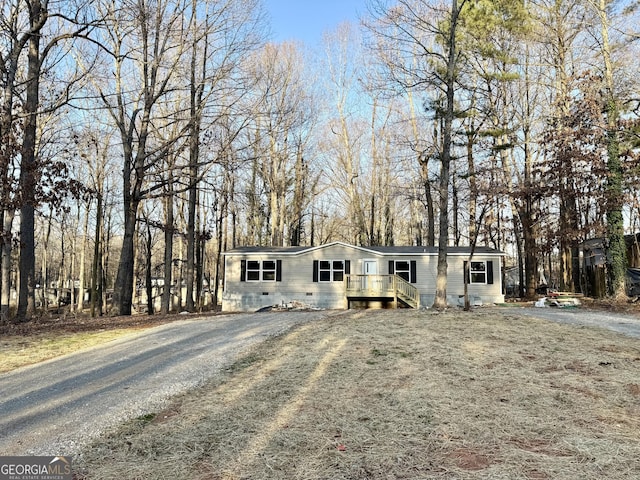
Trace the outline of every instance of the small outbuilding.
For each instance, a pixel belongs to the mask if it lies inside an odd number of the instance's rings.
[[[606,244],[606,239],[602,238],[594,238],[585,241],[580,246],[581,285],[583,293],[592,297],[601,298],[607,295],[607,274],[606,267],[607,263]],[[626,246],[627,269],[627,294],[631,296],[636,296],[640,295],[640,232],[635,234],[625,235],[624,238]]]
[[[270,306],[296,303],[324,309],[344,309],[362,307],[385,308],[432,306],[435,297],[438,247],[409,246],[375,247],[362,247],[339,242],[311,247],[239,247],[224,253],[225,276],[222,298],[222,311],[253,311]],[[504,301],[501,269],[503,253],[487,247],[476,247],[469,268],[468,289],[471,300],[474,304],[500,303]],[[448,278],[447,293],[449,304],[460,305],[464,290],[464,265],[469,259],[470,247],[448,247]]]

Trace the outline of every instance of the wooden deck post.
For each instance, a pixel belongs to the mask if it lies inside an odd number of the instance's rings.
[[[396,282],[396,277],[394,274],[392,277],[392,286],[394,294],[394,297],[393,308],[396,309],[398,308],[398,292]]]

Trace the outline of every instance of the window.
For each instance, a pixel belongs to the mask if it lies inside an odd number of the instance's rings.
[[[410,280],[410,265],[409,261],[395,261],[395,274],[399,276],[409,283]]]
[[[349,274],[350,264],[349,260],[314,260],[313,265],[313,282],[343,282],[345,274]]]
[[[473,261],[470,263],[469,274],[469,284],[494,284],[493,261]]]
[[[470,283],[474,284],[486,284],[486,262],[478,262],[472,261],[470,265]]]
[[[417,260],[389,260],[389,274],[393,275],[394,274],[400,277],[406,281],[413,284],[417,283]]]
[[[247,261],[246,266],[246,281],[260,281],[260,261]]]
[[[344,278],[344,262],[340,260],[329,261],[325,260],[321,260],[318,265],[319,273],[319,282],[328,282],[333,281],[338,282],[342,282]]]
[[[276,262],[271,260],[267,260],[262,262],[262,281],[276,281]]]
[[[281,261],[267,260],[241,260],[241,281],[256,282],[262,281],[269,282],[281,281]]]
[[[480,285],[483,284],[489,285],[494,284],[494,277],[493,260],[487,261],[472,261],[469,265],[468,261],[464,261],[464,271],[468,271],[467,283]]]

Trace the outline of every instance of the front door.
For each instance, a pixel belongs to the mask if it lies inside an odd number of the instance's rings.
[[[377,275],[377,261],[375,260],[364,260],[363,265],[363,273],[366,275]]]
[[[373,290],[375,286],[375,279],[368,278],[368,276],[377,275],[377,260],[364,260],[363,263],[364,282],[363,289],[366,290]]]

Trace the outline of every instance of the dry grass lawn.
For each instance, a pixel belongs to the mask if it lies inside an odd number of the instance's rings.
[[[0,374],[23,366],[30,365],[104,343],[121,337],[134,331],[133,329],[114,329],[102,331],[54,334],[50,332],[46,333],[38,333],[26,336],[22,335],[0,336]]]
[[[183,315],[140,315],[115,317],[103,316],[94,318],[82,314],[77,315],[45,316],[24,323],[12,324],[0,324],[0,374],[20,367],[33,364],[104,343],[138,331],[185,318]],[[211,311],[198,314],[190,314],[188,318],[211,317]]]
[[[640,341],[600,330],[560,325],[502,313],[499,309],[480,309],[472,312],[378,311],[350,311],[321,322],[306,325],[257,347],[215,382],[178,399],[165,411],[141,418],[108,435],[85,452],[77,479],[229,479],[567,479],[640,479]]]

